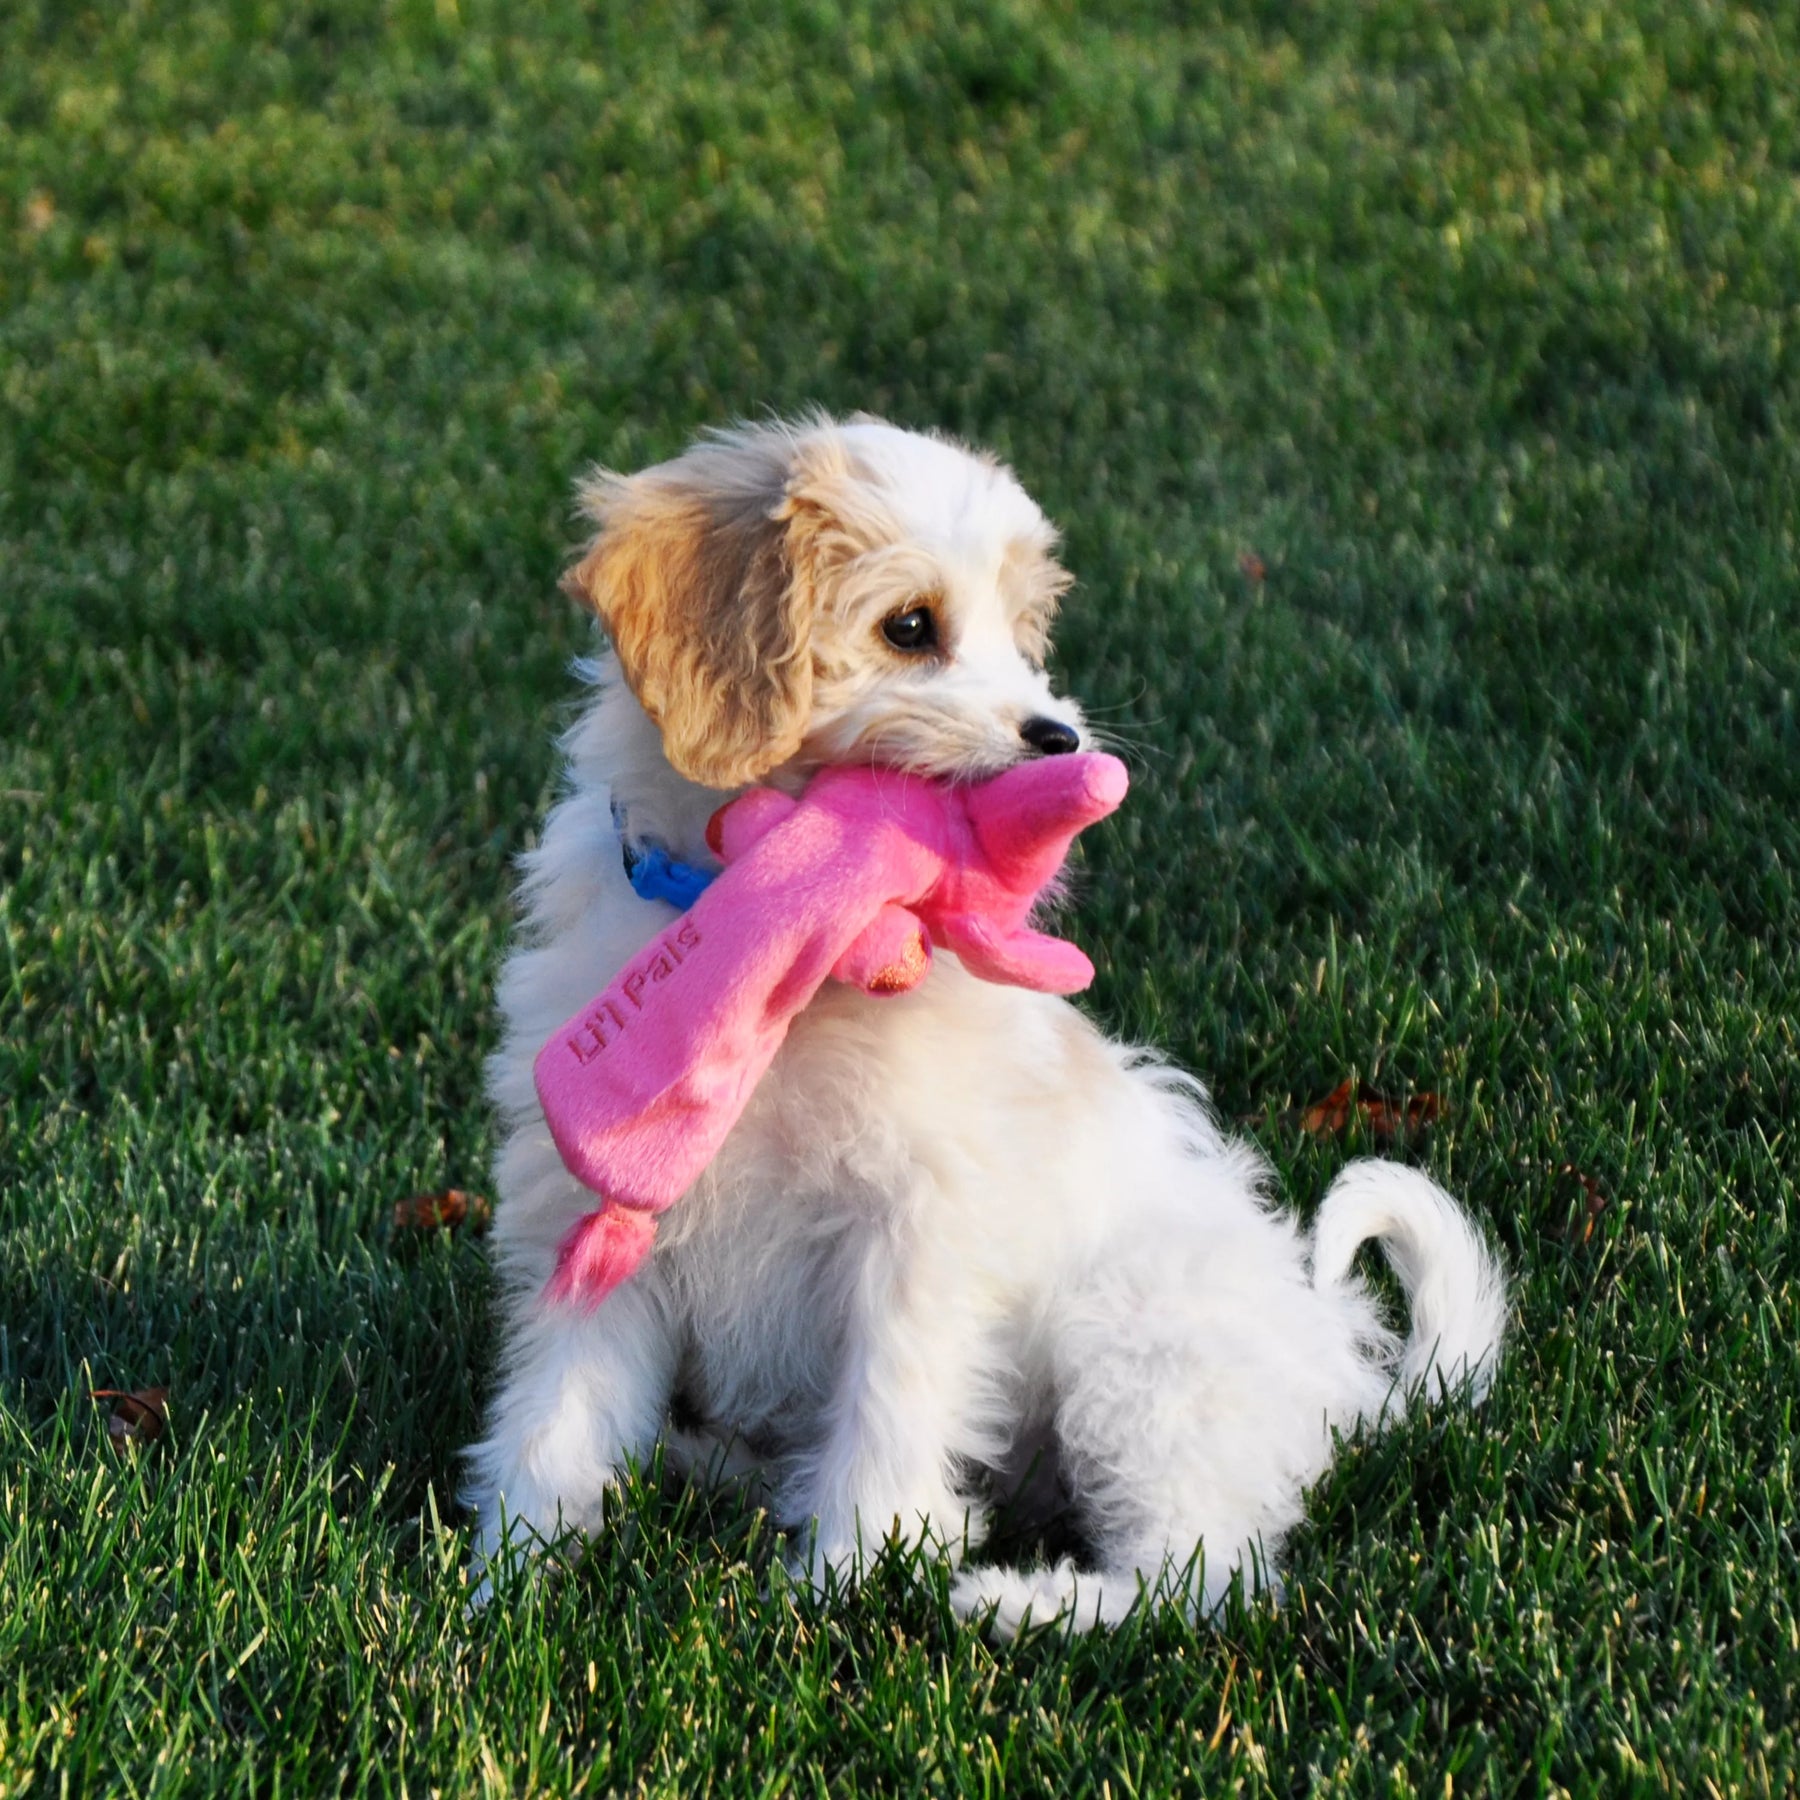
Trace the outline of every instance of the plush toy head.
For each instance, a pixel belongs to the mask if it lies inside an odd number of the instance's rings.
[[[877,769],[826,770],[808,789],[805,804],[831,817],[866,859],[871,874],[891,888],[892,914],[877,914],[832,972],[872,993],[893,993],[916,985],[929,968],[929,943],[955,951],[970,970],[986,979],[1056,993],[1078,992],[1093,980],[1093,965],[1076,946],[1029,928],[1029,914],[1060,872],[1077,832],[1117,809],[1129,783],[1123,763],[1106,754],[1081,754],[1023,763],[982,784],[956,786]],[[771,790],[754,790],[715,814],[707,838],[723,861],[734,864],[802,804]]]

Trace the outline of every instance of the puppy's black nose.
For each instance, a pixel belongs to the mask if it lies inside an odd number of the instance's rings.
[[[1040,716],[1028,719],[1020,726],[1020,735],[1033,750],[1042,755],[1057,755],[1074,752],[1079,749],[1080,737],[1076,729],[1060,720]]]

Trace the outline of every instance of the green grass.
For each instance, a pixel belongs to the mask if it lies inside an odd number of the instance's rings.
[[[1800,1761],[1794,1080],[1800,992],[1800,26],[1705,0],[1152,5],[630,6],[15,0],[0,18],[0,1793],[640,1791],[662,1794],[1780,1792]],[[1092,837],[1078,933],[1102,966],[1093,1010],[1202,1071],[1307,1204],[1355,1144],[1313,1144],[1278,1116],[1351,1075],[1446,1097],[1445,1123],[1407,1147],[1487,1218],[1519,1272],[1516,1345],[1484,1412],[1431,1411],[1346,1455],[1315,1496],[1283,1608],[993,1651],[900,1567],[823,1616],[771,1599],[767,1524],[645,1483],[578,1573],[462,1620],[457,1468],[493,1364],[488,1275],[476,1241],[396,1242],[387,1212],[409,1190],[483,1183],[492,1137],[479,1084],[513,854],[532,840],[585,627],[555,594],[582,463],[641,464],[729,415],[817,402],[957,429],[1005,453],[1061,522],[1077,574],[1059,672],[1142,749],[1127,812]],[[120,1459],[90,1388],[170,1387],[168,1437]],[[1608,1202],[1584,1238],[1579,1182]]]

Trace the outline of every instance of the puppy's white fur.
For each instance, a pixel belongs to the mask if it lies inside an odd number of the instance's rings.
[[[504,1128],[495,1241],[507,1316],[502,1379],[471,1463],[486,1555],[502,1534],[592,1528],[620,1474],[664,1437],[677,1390],[718,1438],[748,1448],[812,1580],[852,1579],[887,1538],[928,1536],[953,1558],[981,1532],[979,1470],[1010,1477],[1047,1446],[1093,1547],[1093,1568],[973,1569],[956,1579],[955,1604],[1010,1634],[1028,1619],[1110,1625],[1146,1594],[1196,1611],[1212,1607],[1241,1568],[1263,1583],[1340,1431],[1375,1419],[1424,1382],[1487,1384],[1502,1337],[1506,1285],[1495,1257],[1455,1204],[1422,1175],[1377,1161],[1352,1165],[1327,1194],[1311,1236],[1268,1199],[1265,1166],[1215,1125],[1199,1085],[1144,1052],[1112,1044],[1067,1002],[973,980],[946,954],[915,993],[879,1000],[830,984],[803,1014],[716,1163],[664,1223],[644,1272],[592,1312],[542,1299],[560,1238],[595,1201],[562,1167],[535,1100],[531,1062],[546,1037],[673,916],[627,884],[617,827],[704,864],[706,820],[732,790],[759,779],[797,786],[822,763],[863,758],[967,778],[1020,759],[1026,719],[1082,720],[1049,686],[1040,663],[1062,576],[1050,527],[1008,471],[955,445],[875,423],[813,420],[724,433],[640,477],[598,476],[584,492],[600,532],[570,583],[606,622],[616,652],[589,668],[594,697],[565,742],[570,787],[525,866],[522,937],[499,987],[507,1031],[490,1076]],[[1411,1334],[1401,1342],[1350,1269],[1359,1243],[1380,1238],[1410,1299]],[[940,643],[927,654],[894,651],[880,627],[922,598],[934,611]]]

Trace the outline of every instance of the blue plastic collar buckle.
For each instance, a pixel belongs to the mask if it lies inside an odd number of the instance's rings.
[[[642,898],[667,902],[683,910],[690,908],[716,877],[716,872],[674,858],[660,845],[648,843],[624,848],[626,871],[634,891]]]

